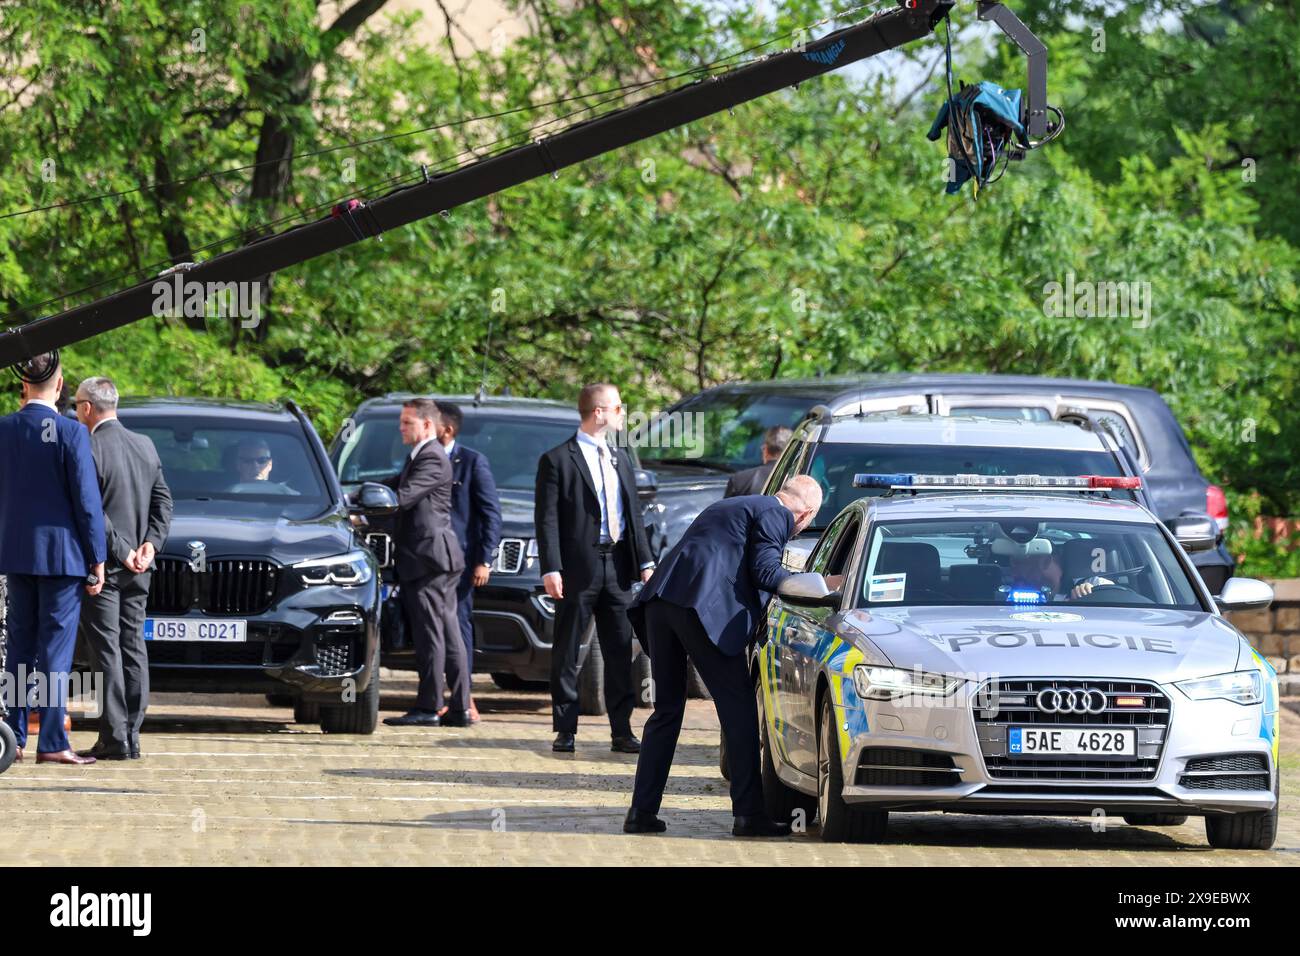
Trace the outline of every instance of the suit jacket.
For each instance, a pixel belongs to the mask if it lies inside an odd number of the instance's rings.
[[[458,573],[464,569],[464,555],[451,523],[452,470],[449,458],[435,439],[424,444],[414,459],[408,456],[401,472],[384,482],[397,492],[399,507],[395,527],[395,563],[399,580],[406,581],[436,574]]]
[[[487,457],[483,454],[456,441],[450,456],[453,476],[452,505],[452,523],[465,557],[465,565],[471,567],[491,563],[501,535],[501,509],[495,483]]]
[[[733,656],[744,650],[760,621],[769,596],[790,573],[781,565],[784,547],[794,533],[794,515],[774,496],[742,496],[716,501],[701,512],[678,542],[661,561],[654,575],[638,595],[632,618],[639,631],[644,622],[639,618],[645,602],[655,597],[695,610],[710,640],[726,655]]]
[[[535,522],[542,573],[562,572],[567,595],[586,588],[597,571],[601,510],[595,484],[575,435],[540,457],[536,479]],[[626,528],[623,536],[629,540],[639,568],[654,560],[643,521],[630,459],[626,452],[612,450]]]
[[[146,437],[130,431],[118,419],[105,419],[91,435],[91,446],[103,504],[110,570],[121,569],[129,553],[147,540],[160,552],[169,528],[173,510],[173,503],[154,444]]]
[[[762,494],[767,481],[776,464],[776,459],[752,468],[736,472],[728,480],[724,494],[726,498],[748,495],[757,495]]]
[[[95,564],[106,560],[106,549],[103,511],[88,431],[78,422],[39,404],[29,403],[16,413],[0,418],[0,574],[85,577]]]

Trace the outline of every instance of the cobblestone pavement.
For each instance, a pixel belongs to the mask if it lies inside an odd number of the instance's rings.
[[[1283,719],[1283,812],[1277,846],[1267,853],[1210,851],[1199,818],[1175,828],[1134,828],[1117,821],[1101,833],[1093,832],[1090,818],[1020,818],[913,813],[892,815],[888,843],[874,846],[827,845],[812,831],[781,842],[732,839],[726,784],[717,771],[717,721],[710,702],[691,701],[664,807],[669,832],[660,836],[622,835],[636,757],[611,753],[604,718],[583,718],[576,755],[552,754],[548,699],[541,693],[505,693],[484,682],[476,682],[476,697],[485,721],[471,729],[381,729],[372,737],[331,736],[292,723],[292,714],[255,697],[161,696],[155,701],[142,741],[146,759],[81,768],[20,763],[0,778],[0,863],[109,865],[214,864],[403,864],[463,866],[469,864],[634,864],[1098,865],[1275,866],[1300,864],[1300,715],[1285,709]],[[413,685],[396,675],[385,683],[384,711],[400,711],[413,699]],[[79,719],[73,746],[89,746],[95,734]],[[638,709],[638,727],[650,712]]]

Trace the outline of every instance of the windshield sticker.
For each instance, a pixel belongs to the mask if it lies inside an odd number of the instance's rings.
[[[903,600],[906,586],[906,573],[886,574],[874,575],[870,576],[868,598],[869,602],[894,602]]]
[[[1009,616],[1014,620],[1041,623],[1072,623],[1082,621],[1083,617],[1078,614],[1066,612],[1046,611],[1016,613]]]

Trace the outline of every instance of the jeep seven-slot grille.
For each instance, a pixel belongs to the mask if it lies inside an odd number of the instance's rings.
[[[267,610],[273,602],[279,582],[279,568],[271,562],[235,559],[210,560],[203,571],[196,571],[188,561],[175,558],[159,558],[156,563],[150,587],[148,611],[155,614],[184,613],[192,609],[215,614],[260,614]]]
[[[1209,757],[1195,758],[1188,761],[1179,782],[1185,788],[1198,790],[1269,790],[1270,780],[1267,759],[1262,753],[1241,753]]]
[[[494,570],[500,573],[518,573],[521,569],[525,553],[525,543],[522,539],[508,538],[503,538],[500,543],[497,555],[494,564]]]
[[[860,755],[855,781],[858,786],[902,786],[909,787],[950,786],[960,783],[960,772],[956,767],[951,756],[927,751],[898,748],[869,748],[863,749]]]
[[[1167,731],[1171,701],[1151,682],[1101,679],[1034,678],[991,681],[982,688],[973,705],[977,734],[986,767],[991,778],[1002,780],[1088,782],[1149,781],[1155,778]],[[1032,757],[1009,754],[1007,742],[1009,728],[1013,726],[1061,726],[1095,728],[1133,728],[1136,732],[1136,757]],[[1106,708],[1097,714],[1044,713],[1036,703],[1037,694],[1044,689],[1071,690],[1097,689],[1106,695]],[[1117,706],[1117,698],[1141,698],[1140,706]]]

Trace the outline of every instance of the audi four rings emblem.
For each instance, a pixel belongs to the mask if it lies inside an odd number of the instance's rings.
[[[1039,692],[1035,699],[1036,706],[1041,712],[1064,714],[1100,714],[1107,708],[1107,698],[1104,692],[1096,689],[1086,688],[1058,690],[1049,688]]]

